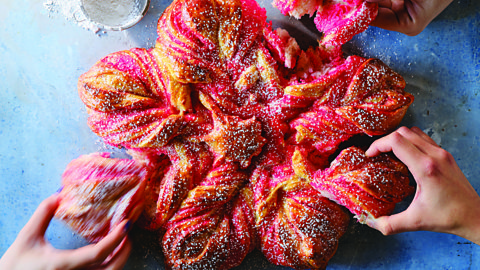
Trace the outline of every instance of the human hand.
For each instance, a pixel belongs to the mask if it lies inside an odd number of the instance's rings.
[[[378,15],[371,25],[379,27],[388,30],[400,32],[410,36],[414,36],[417,35],[424,30],[426,26],[448,6],[453,0],[365,0],[368,2],[375,2],[379,4]]]
[[[369,156],[375,156],[383,152],[393,152],[409,169],[418,185],[415,196],[410,206],[403,212],[389,216],[385,216],[375,219],[371,218],[367,220],[367,224],[387,235],[409,231],[424,230],[454,234],[480,244],[480,198],[456,163],[452,155],[440,147],[426,134],[416,127],[410,129],[402,127],[396,131],[374,142],[365,153]]]
[[[60,250],[56,249],[45,239],[44,234],[59,204],[58,193],[44,200],[39,206],[30,219],[18,235],[16,239],[0,260],[0,269],[4,270],[43,269],[110,269],[110,270],[123,268],[128,259],[131,249],[131,244],[127,237],[127,233],[130,223],[126,220],[122,222],[119,226],[102,240],[95,244],[88,245],[74,250]]]

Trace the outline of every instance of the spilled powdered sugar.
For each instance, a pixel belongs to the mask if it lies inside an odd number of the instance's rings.
[[[92,32],[97,33],[101,30],[96,24],[87,18],[81,7],[81,0],[46,0],[43,4],[48,11],[50,18],[54,14],[59,13],[68,21],[72,22],[85,29]]]
[[[104,0],[100,1],[94,0],[47,0],[43,3],[44,7],[49,11],[50,18],[55,13],[60,13],[68,21],[72,22],[85,29],[98,34],[101,30],[122,30],[134,25],[139,20],[143,17],[141,9],[146,8],[140,6],[147,1],[142,2],[138,0]]]

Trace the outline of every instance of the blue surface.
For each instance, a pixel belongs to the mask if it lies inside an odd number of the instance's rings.
[[[69,161],[83,154],[99,151],[114,151],[104,145],[100,139],[90,131],[86,123],[87,114],[76,92],[77,78],[86,71],[99,59],[109,53],[133,47],[152,47],[156,38],[155,25],[158,17],[170,1],[153,1],[146,17],[137,25],[125,31],[95,34],[67,21],[59,14],[50,14],[39,0],[5,1],[1,3],[0,18],[0,254],[4,253],[40,202],[58,189],[62,172]],[[408,91],[416,97],[402,124],[419,126],[452,154],[476,190],[480,189],[480,38],[480,1],[459,0],[453,3],[418,36],[412,37],[371,27],[348,44],[347,50],[366,57],[378,57],[406,78]],[[327,269],[476,269],[480,267],[480,247],[456,236],[427,232],[415,232],[386,237],[368,227],[354,223],[348,233],[342,239],[338,250]],[[153,235],[134,229],[133,234],[135,248],[125,269],[163,269],[162,255],[156,252],[157,244]],[[73,248],[86,244],[57,221],[53,221],[46,236],[57,248]],[[239,269],[288,269],[269,264],[257,250],[248,256]],[[399,211],[408,206],[408,201],[399,205]],[[270,7],[269,1],[260,1],[263,6]],[[270,12],[268,17],[276,19],[276,12]]]

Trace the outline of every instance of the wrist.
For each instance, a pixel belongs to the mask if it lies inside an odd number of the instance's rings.
[[[466,209],[466,214],[462,218],[462,220],[459,220],[459,225],[452,229],[451,233],[459,236],[473,242],[478,245],[480,245],[480,197],[474,199],[472,204],[468,206],[468,209]]]

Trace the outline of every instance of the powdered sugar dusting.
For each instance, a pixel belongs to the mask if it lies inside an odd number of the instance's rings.
[[[95,33],[99,33],[101,29],[93,22],[87,18],[87,17],[84,13],[81,8],[81,0],[46,0],[43,4],[49,13],[49,16],[53,16],[53,14],[59,14],[63,16],[66,20],[76,24],[81,27],[87,30]]]

